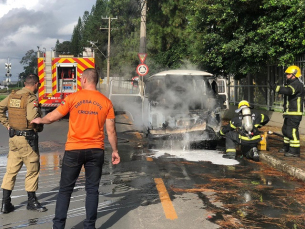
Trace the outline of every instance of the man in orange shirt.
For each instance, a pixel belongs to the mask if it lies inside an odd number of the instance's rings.
[[[69,121],[69,128],[63,160],[59,192],[57,198],[55,213],[53,224],[54,229],[64,228],[65,226],[71,195],[83,164],[84,164],[86,181],[85,185],[86,193],[86,218],[84,222],[84,228],[95,228],[95,224],[97,217],[97,211],[99,195],[98,191],[102,172],[102,166],[104,162],[104,124],[106,124],[108,139],[112,148],[112,164],[118,164],[120,160],[117,147],[117,139],[115,127],[115,117],[113,107],[111,101],[98,91],[96,87],[98,80],[98,75],[96,69],[90,68],[84,71],[82,75],[81,82],[82,90],[81,90],[66,97],[59,107],[44,117],[35,119],[30,123],[43,124],[49,124],[61,118],[70,112]]]

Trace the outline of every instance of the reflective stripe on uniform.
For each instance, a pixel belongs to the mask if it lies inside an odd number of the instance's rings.
[[[301,97],[298,97],[297,102],[297,111],[301,113],[302,113],[301,110]]]
[[[279,92],[280,88],[280,86],[277,86],[275,90],[277,92]]]
[[[221,129],[220,132],[221,135],[225,135],[222,131]]]
[[[290,85],[287,85],[289,86],[285,86],[291,88],[292,90],[292,95],[296,94],[295,93],[295,89]]]
[[[292,112],[286,111],[288,112],[284,112],[284,115],[302,115],[303,113],[302,112],[298,112],[294,111],[296,112]]]
[[[261,114],[261,123],[265,122],[264,121],[264,114]]]
[[[254,140],[261,139],[261,136],[259,135],[254,136],[251,138],[245,136],[239,135],[239,138],[243,140],[248,141]]]
[[[226,152],[236,152],[236,149],[226,149]]]
[[[230,120],[230,127],[234,129],[236,129],[236,128],[232,123]]]
[[[284,143],[289,144],[290,140],[289,138],[285,137],[284,138]]]
[[[292,132],[293,140],[296,141],[298,141],[299,140],[296,134],[296,130],[297,131],[294,127],[292,130]]]
[[[300,147],[300,144],[289,144],[290,147]]]
[[[293,128],[292,131],[293,140],[290,140],[289,145],[291,147],[300,147],[300,142],[298,138],[297,139],[296,130],[297,129]]]

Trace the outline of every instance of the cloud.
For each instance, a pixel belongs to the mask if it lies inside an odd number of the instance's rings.
[[[88,0],[84,1],[80,0],[67,0],[63,1],[57,0],[33,0],[29,1],[19,0],[0,0],[0,6],[1,10],[0,15],[0,22],[1,26],[0,35],[0,82],[5,79],[5,71],[4,64],[9,60],[12,64],[12,68],[11,72],[13,76],[11,80],[16,80],[20,72],[23,72],[23,67],[19,62],[29,49],[37,50],[37,46],[43,47],[49,50],[55,46],[57,39],[61,42],[71,39],[71,36],[74,28],[77,24],[79,17],[82,17],[85,11],[90,11],[97,0]]]

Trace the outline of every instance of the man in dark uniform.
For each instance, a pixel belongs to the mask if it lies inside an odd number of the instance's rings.
[[[276,92],[284,95],[284,123],[282,127],[282,132],[284,136],[284,143],[283,148],[278,151],[280,152],[284,152],[284,156],[289,157],[300,157],[300,149],[299,126],[302,119],[303,112],[304,90],[304,83],[300,80],[301,74],[301,69],[297,66],[294,65],[287,68],[285,72],[287,80],[285,85],[283,86],[272,84],[270,84],[270,88]]]
[[[13,92],[3,100],[0,103],[0,123],[4,125],[9,131],[9,151],[7,163],[7,169],[2,181],[3,197],[2,201],[1,212],[8,213],[14,210],[14,207],[11,202],[11,194],[15,184],[17,174],[24,164],[26,165],[27,171],[25,179],[25,189],[28,193],[28,200],[27,209],[29,210],[46,211],[47,209],[41,205],[38,201],[35,193],[38,188],[38,179],[40,168],[38,144],[38,136],[37,132],[41,132],[43,129],[43,125],[31,124],[30,122],[37,117],[41,117],[41,112],[36,94],[40,85],[38,75],[31,74],[25,78],[24,87],[16,92]],[[7,118],[6,112],[8,112],[8,116]]]
[[[229,124],[225,126],[220,130],[220,134],[226,138],[226,154],[223,155],[224,158],[235,159],[236,157],[236,145],[241,145],[241,149],[245,157],[249,159],[253,159],[255,161],[259,161],[259,154],[257,149],[257,145],[261,140],[261,136],[258,129],[269,122],[269,117],[263,114],[250,111],[250,105],[248,101],[243,100],[238,104],[238,108],[235,112],[239,114],[238,116],[232,118]]]

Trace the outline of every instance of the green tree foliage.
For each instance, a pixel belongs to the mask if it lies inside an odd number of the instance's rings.
[[[82,23],[81,18],[79,18],[78,23],[74,28],[73,31],[71,42],[71,54],[73,54],[75,56],[80,56],[80,53],[81,55],[83,50],[82,43],[82,33],[83,27]]]
[[[32,49],[28,51],[27,51],[24,57],[21,58],[20,64],[24,65],[24,72],[20,73],[19,76],[20,79],[23,79],[28,75],[32,73],[37,74],[37,53]]]
[[[255,74],[263,71],[267,65],[276,64],[283,66],[292,64],[296,56],[305,53],[305,34],[304,30],[305,12],[305,0],[203,0],[199,1],[193,0],[148,0],[147,5],[147,18],[146,22],[147,40],[146,50],[147,56],[146,62],[149,66],[150,74],[167,68],[178,68],[186,63],[191,63],[200,69],[223,75],[233,74],[237,78],[243,77],[247,74]],[[91,47],[90,40],[98,46],[91,46],[96,52],[96,66],[106,73],[108,34],[108,21],[102,18],[110,17],[118,20],[111,20],[111,49],[110,56],[111,76],[124,76],[133,77],[139,61],[137,54],[139,50],[140,42],[141,0],[96,0],[96,4],[92,7],[91,12],[85,11],[83,16],[78,20],[71,37],[71,41],[57,42],[56,47],[57,52],[78,54],[82,52],[83,47]]]
[[[249,73],[260,72],[268,64],[273,64],[286,65],[292,63],[295,56],[305,51],[304,40],[304,1],[290,0],[216,0],[206,0],[202,1],[191,1],[190,4],[192,11],[192,15],[189,19],[190,25],[190,30],[194,32],[191,38],[194,44],[194,54],[192,60],[199,63],[213,73],[224,74],[234,74],[237,79]]]
[[[165,68],[177,68],[184,62],[182,61],[189,59],[190,54],[188,50],[189,35],[187,31],[188,23],[188,10],[189,0],[168,0],[166,1],[148,1],[147,24],[147,45],[149,57],[154,59],[154,62]]]
[[[71,54],[72,49],[71,44],[71,42],[69,41],[65,41],[61,43],[60,42],[56,42],[56,44],[55,48],[56,52],[60,53],[61,54]]]
[[[108,17],[117,18],[111,21],[111,50],[110,54],[111,66],[112,71],[118,76],[122,76],[127,78],[131,78],[136,75],[136,66],[140,63],[137,55],[139,51],[140,29],[140,5],[138,0],[116,0],[114,1],[109,1],[108,10],[109,8],[109,13]],[[108,28],[109,20],[102,20],[102,27]],[[108,30],[103,30],[102,32],[108,35]],[[108,37],[107,40],[108,43]]]

